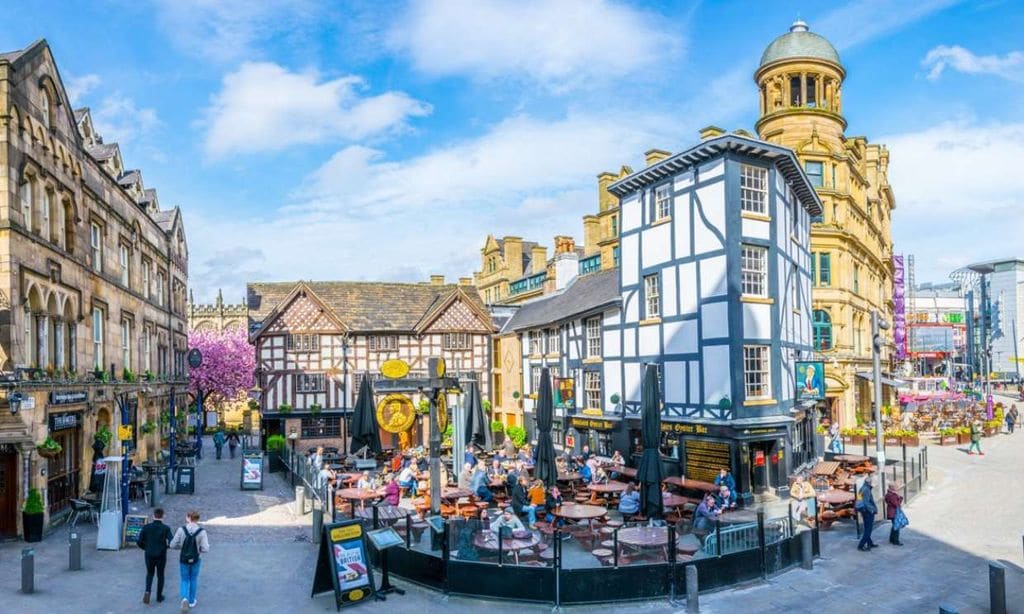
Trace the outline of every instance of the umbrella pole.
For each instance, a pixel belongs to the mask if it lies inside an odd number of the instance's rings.
[[[438,425],[438,409],[437,404],[439,389],[434,388],[430,396],[429,417],[429,461],[430,483],[431,509],[432,514],[436,515],[440,513],[441,486],[440,481],[440,455],[441,435]]]

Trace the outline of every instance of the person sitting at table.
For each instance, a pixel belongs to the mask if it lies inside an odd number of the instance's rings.
[[[582,448],[581,455],[582,460],[585,462],[589,460],[591,456],[589,445],[584,444]]]
[[[489,485],[489,480],[486,473],[486,469],[484,464],[481,460],[477,464],[472,477],[470,488],[477,498],[484,502],[490,503],[494,499],[493,494],[490,490]]]
[[[611,463],[617,465],[625,465],[625,461],[623,456],[619,450],[615,450],[611,458]]]
[[[607,473],[600,465],[595,462],[593,466],[592,473],[592,483],[597,484],[607,484],[610,479]]]
[[[401,472],[398,477],[398,482],[401,488],[407,489],[411,497],[415,497],[417,494],[417,481],[414,469],[414,464],[410,463]]]
[[[588,484],[592,481],[593,477],[593,472],[590,463],[585,462],[580,466],[579,471],[582,480],[584,484]]]
[[[555,461],[557,473],[562,474],[569,473],[570,469],[565,457],[563,456],[558,456]]]
[[[563,503],[563,499],[560,491],[556,485],[552,485],[547,491],[545,499],[545,508],[547,512],[545,518],[548,523],[551,523],[556,519],[552,512],[555,508],[560,507]],[[565,522],[561,519],[558,519],[558,525],[561,526]]]
[[[708,493],[694,512],[693,519],[693,528],[694,532],[700,535],[706,535],[712,531],[721,512],[716,506],[714,497]]]
[[[509,470],[506,476],[506,488],[510,494],[521,475],[525,474],[525,468],[523,463],[517,461],[511,470]]]
[[[516,447],[514,443],[510,437],[505,437],[503,445],[499,452],[499,457],[503,458],[504,461],[510,458],[516,454]]]
[[[631,516],[639,513],[640,507],[640,496],[639,491],[637,491],[633,482],[628,482],[626,489],[622,494],[619,501],[618,510],[623,516]]]
[[[517,456],[517,460],[522,463],[526,466],[533,466],[534,462],[532,450],[531,446],[529,444],[525,444],[520,450]]]
[[[489,477],[493,479],[496,478],[501,478],[505,476],[506,472],[501,463],[498,459],[494,459],[491,464],[487,472]]]
[[[331,466],[324,464],[317,475],[317,484],[319,488],[323,488],[326,484],[333,484],[336,478],[336,473],[329,467]]]
[[[429,462],[427,458],[422,454],[418,454],[416,462],[416,468],[418,472],[422,473],[428,471],[429,467]]]
[[[473,444],[471,444],[466,447],[464,454],[464,462],[468,463],[472,466],[476,465],[478,458],[474,452],[475,448]]]
[[[790,490],[790,496],[797,502],[793,509],[794,518],[798,521],[806,521],[809,526],[813,526],[811,519],[815,517],[814,505],[816,502],[816,493],[814,488],[810,482],[804,480],[803,476],[798,474]]]
[[[715,500],[718,507],[722,510],[735,508],[736,504],[736,499],[735,494],[724,484],[719,487],[719,491],[715,495]]]
[[[512,508],[517,516],[521,516],[526,513],[530,529],[536,529],[536,506],[530,504],[527,490],[528,483],[526,475],[521,475],[512,490],[511,496]]]
[[[534,479],[528,491],[528,495],[530,504],[536,506],[538,513],[542,513],[546,502],[546,495],[543,481],[538,479]]]
[[[401,492],[400,487],[395,477],[394,472],[388,475],[387,483],[385,487],[385,495],[384,500],[386,504],[393,506],[398,506],[401,498]]]
[[[490,523],[490,529],[496,534],[506,537],[510,537],[516,531],[524,531],[525,528],[520,519],[512,513],[510,509],[506,508],[497,518]],[[503,528],[508,530],[503,532]]]
[[[473,475],[473,466],[468,462],[464,464],[462,471],[459,473],[458,482],[458,488],[470,489]]]
[[[715,486],[719,486],[725,485],[731,492],[735,492],[736,488],[736,483],[734,478],[731,474],[728,469],[723,467],[720,471],[719,475],[715,478],[714,482]]]
[[[363,489],[368,489],[372,487],[372,483],[368,471],[364,471],[360,476],[356,484],[356,488]]]

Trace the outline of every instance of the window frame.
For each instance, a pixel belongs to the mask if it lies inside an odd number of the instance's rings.
[[[602,358],[603,344],[602,316],[598,315],[584,319],[586,358]]]
[[[585,408],[590,409],[603,409],[602,404],[602,389],[601,372],[594,370],[586,370],[583,372],[584,380],[584,394]],[[596,386],[593,386],[594,382],[596,382]]]
[[[818,265],[818,286],[823,287],[831,287],[831,252],[819,252]]]
[[[92,270],[97,273],[103,273],[103,227],[98,223],[93,220],[90,224],[90,253],[93,259],[92,266]]]
[[[468,351],[472,349],[473,344],[470,334],[465,332],[450,332],[442,334],[442,349],[450,351]]]
[[[105,312],[100,306],[93,306],[92,315],[92,338],[94,361],[94,366],[97,370],[104,369],[105,354],[104,331]]]
[[[834,349],[832,324],[831,315],[826,309],[814,309],[812,315],[812,342],[813,346],[816,351],[829,351]]]
[[[121,267],[120,282],[126,288],[130,287],[130,260],[131,258],[129,246],[122,241],[119,245],[119,263]]]
[[[804,172],[813,188],[824,188],[824,162],[815,160],[804,160]],[[810,165],[816,165],[818,172],[812,173],[810,169]]]
[[[657,222],[661,220],[670,218],[672,211],[672,183],[666,183],[654,188],[654,214],[653,221]]]
[[[535,356],[543,354],[543,335],[541,330],[530,330],[527,335],[528,347],[528,355]]]
[[[293,353],[319,352],[320,348],[320,335],[313,333],[287,333],[285,340],[286,350]]]
[[[764,400],[771,399],[772,389],[771,356],[769,345],[743,345],[743,371],[744,395],[746,400]],[[756,363],[760,363],[760,368],[755,369]]]
[[[317,394],[326,392],[326,377],[324,373],[315,372],[313,373],[296,373],[293,382],[294,387],[296,394]]]
[[[644,289],[645,319],[657,318],[661,316],[660,307],[660,271],[643,277],[644,285]]]
[[[561,354],[561,337],[560,328],[556,327],[554,328],[550,328],[545,330],[546,344],[546,350],[548,354]]]
[[[121,325],[121,354],[123,369],[132,370],[132,349],[131,345],[132,337],[132,323],[130,319],[126,318],[122,318]]]
[[[341,421],[344,417],[340,415],[321,415],[319,416],[302,417],[300,425],[301,435],[303,439],[317,439],[336,438],[341,436]]]
[[[769,293],[768,284],[769,279],[768,262],[768,248],[764,246],[746,243],[742,243],[740,252],[741,258],[741,292],[743,296],[767,298]],[[750,268],[750,264],[760,263],[760,268]],[[758,254],[758,258],[753,258],[754,254]]]
[[[768,215],[768,168],[752,164],[740,164],[740,199],[741,211],[759,215]]]

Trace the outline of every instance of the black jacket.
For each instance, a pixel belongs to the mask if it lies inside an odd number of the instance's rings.
[[[512,490],[511,501],[513,510],[517,514],[523,513],[523,507],[529,505],[529,500],[527,491],[524,489],[522,485],[517,483]]]
[[[147,557],[156,557],[165,556],[170,542],[173,537],[173,534],[169,527],[159,520],[155,520],[143,526],[138,539],[138,546],[144,550]]]

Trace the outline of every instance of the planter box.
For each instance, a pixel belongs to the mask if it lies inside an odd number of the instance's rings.
[[[22,512],[23,526],[23,533],[25,542],[40,542],[42,539],[44,514],[27,514]]]
[[[285,470],[285,466],[281,459],[280,454],[275,452],[270,452],[268,455],[268,472],[273,473],[280,472]]]
[[[905,446],[912,447],[918,447],[920,444],[920,436],[906,436],[900,438],[901,444]]]
[[[956,436],[957,445],[958,444],[962,445],[970,443],[970,433],[965,434],[961,433]]]
[[[887,446],[893,446],[893,447],[901,445],[901,438],[897,437],[889,436],[884,437],[884,444]]]
[[[855,445],[862,445],[867,439],[867,437],[862,435],[853,435],[849,437],[849,442]]]
[[[957,444],[957,439],[955,435],[951,435],[947,436],[939,435],[939,445],[942,446],[953,445]]]
[[[982,433],[984,437],[989,437],[994,436],[997,432],[997,430],[993,428],[988,427],[984,427],[983,429],[983,433]]]

